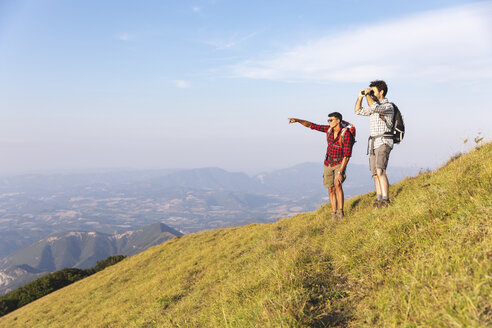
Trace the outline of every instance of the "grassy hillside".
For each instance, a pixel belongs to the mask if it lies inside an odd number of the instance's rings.
[[[330,210],[328,206],[268,225],[250,225],[204,232],[173,239],[36,301],[0,319],[0,327],[345,327],[480,327],[492,325],[492,246],[490,214],[492,209],[492,144],[486,144],[479,149],[452,160],[441,169],[404,180],[391,188],[392,206],[386,209],[372,210],[371,205],[374,194],[363,195],[347,202],[347,219],[342,222],[329,221]]]

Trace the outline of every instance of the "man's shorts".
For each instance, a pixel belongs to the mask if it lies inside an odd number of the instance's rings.
[[[377,169],[380,169],[385,170],[387,166],[390,153],[392,149],[389,145],[384,144],[373,150],[375,151],[373,155],[371,152],[369,159],[369,168],[373,176],[378,174],[377,173]]]
[[[325,188],[335,187],[334,180],[341,167],[341,163],[337,165],[332,167],[330,166],[324,166],[323,182]],[[342,174],[342,184],[344,180],[345,182],[346,176],[345,172],[344,171]]]

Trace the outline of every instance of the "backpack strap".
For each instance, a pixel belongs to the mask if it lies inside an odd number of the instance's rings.
[[[390,124],[389,125],[387,121],[382,114],[379,114],[380,119],[385,123],[388,129],[392,130],[392,126]]]
[[[396,126],[396,123],[391,125],[390,125],[382,114],[379,114],[379,118],[384,122],[389,130],[393,130],[394,126]],[[394,103],[388,102],[388,103],[392,105],[393,111],[393,116],[394,118],[396,114],[395,107]]]
[[[347,127],[343,128],[340,134],[339,139],[340,144],[343,148],[343,139],[345,134],[347,130]]]
[[[338,138],[339,138],[339,144],[341,145],[337,145],[335,142],[331,144],[337,147],[343,147],[343,138],[348,128],[349,127],[345,127],[340,130]],[[327,142],[330,134],[332,130],[332,128],[330,127],[327,132]]]

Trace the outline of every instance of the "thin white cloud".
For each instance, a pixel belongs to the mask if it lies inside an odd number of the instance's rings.
[[[125,33],[121,33],[123,34],[119,34],[117,37],[119,40],[124,41],[128,41],[130,38],[129,34]]]
[[[484,2],[454,8],[428,12],[378,24],[359,28],[351,31],[330,35],[295,46],[289,50],[266,58],[248,60],[232,67],[233,75],[240,77],[292,81],[335,81],[362,82],[377,78],[413,78],[439,80],[492,78],[492,6],[492,2]]]
[[[229,37],[224,39],[217,39],[205,41],[205,44],[207,44],[213,47],[217,50],[223,50],[232,48],[245,41],[257,35],[257,34],[258,33],[254,32],[253,33],[245,34],[236,33]]]
[[[175,80],[174,83],[176,87],[181,88],[189,88],[191,87],[191,83],[187,81],[183,80]]]
[[[202,9],[202,7],[198,6],[194,5],[196,6],[193,6],[191,7],[192,11],[196,13],[201,11]]]

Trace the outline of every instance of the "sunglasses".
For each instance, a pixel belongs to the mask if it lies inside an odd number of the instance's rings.
[[[335,120],[336,119],[329,119],[326,121],[331,122]]]

